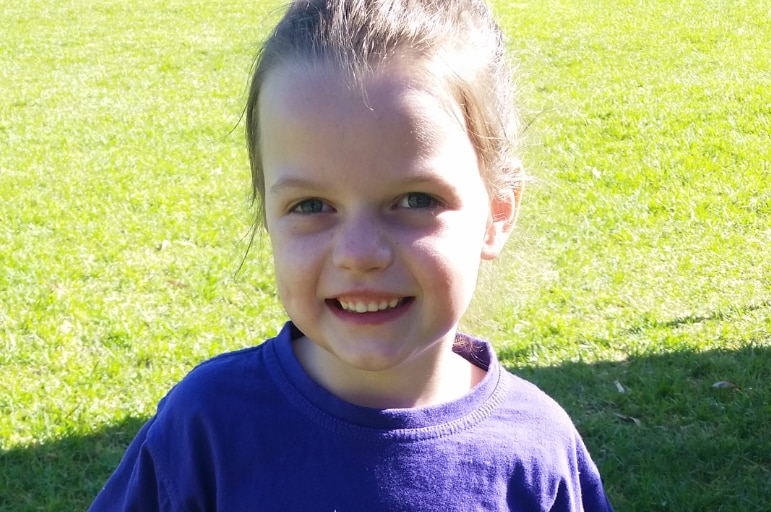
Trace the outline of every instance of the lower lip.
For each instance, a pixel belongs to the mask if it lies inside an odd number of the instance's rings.
[[[386,323],[394,320],[400,317],[406,313],[415,300],[411,298],[403,301],[396,307],[378,311],[361,313],[345,310],[340,308],[336,301],[327,301],[327,306],[333,313],[337,317],[347,322],[362,325],[376,325]]]

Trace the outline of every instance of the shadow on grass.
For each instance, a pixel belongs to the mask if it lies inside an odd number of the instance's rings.
[[[600,468],[612,502],[617,511],[771,511],[771,337],[739,350],[697,352],[685,351],[633,358],[620,362],[601,362],[596,364],[568,363],[553,368],[527,367],[515,368],[514,372],[535,383],[560,402],[573,418]]]
[[[732,317],[738,314],[743,315],[766,309],[771,309],[771,301],[765,301],[760,303],[741,306],[722,311],[715,311],[708,315],[688,315],[665,321],[661,321],[651,317],[647,316],[637,325],[628,330],[629,333],[638,333],[651,328],[676,328],[684,325],[688,325],[711,321],[722,321]]]
[[[681,352],[632,358],[623,362],[569,363],[554,367],[519,367],[514,372],[538,384],[568,410],[582,433],[603,474],[612,501],[617,511],[771,511],[771,347],[758,344],[737,351]],[[145,420],[131,418],[91,435],[70,437],[43,445],[0,452],[0,510],[26,511],[55,510],[85,510],[119,461],[128,444]],[[502,350],[501,359],[506,360],[508,355]],[[712,387],[719,381],[723,387]]]
[[[69,511],[86,510],[116,466],[125,450],[146,419],[128,418],[120,423],[106,428],[94,434],[68,437],[54,442],[6,451],[0,451],[0,511]]]

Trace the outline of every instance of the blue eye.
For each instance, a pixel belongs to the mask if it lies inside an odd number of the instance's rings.
[[[405,195],[398,201],[398,206],[403,208],[418,209],[423,209],[436,207],[439,203],[435,198],[428,194],[424,193],[419,193],[413,192]]]
[[[295,205],[292,211],[294,213],[306,214],[319,213],[323,212],[325,209],[325,205],[323,201],[319,199],[308,199],[302,201]]]

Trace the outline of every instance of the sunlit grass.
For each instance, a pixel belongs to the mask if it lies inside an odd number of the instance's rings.
[[[265,5],[232,5],[225,10],[183,2],[140,7],[115,2],[97,5],[39,3],[5,7],[2,41],[3,96],[0,102],[0,179],[2,183],[0,217],[0,341],[1,446],[7,448],[89,431],[126,415],[150,415],[159,396],[197,361],[238,345],[248,345],[274,332],[282,317],[274,296],[267,256],[259,251],[237,275],[249,236],[248,177],[241,132],[237,129],[259,21],[265,17]],[[243,39],[234,39],[231,30],[245,34]]]

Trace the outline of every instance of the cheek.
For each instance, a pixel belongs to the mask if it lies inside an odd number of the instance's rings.
[[[289,266],[284,265],[286,260],[281,257],[279,253],[274,252],[273,256],[274,260],[274,269],[276,285],[277,290],[280,301],[286,306],[292,295],[291,291],[295,287],[292,281],[292,275],[294,274]]]
[[[282,301],[295,299],[308,294],[307,290],[318,282],[321,256],[323,252],[321,247],[309,237],[282,236],[281,232],[276,232],[271,237],[273,258],[277,287]]]
[[[464,260],[467,264],[472,261],[480,262],[482,247],[486,236],[488,215],[486,210],[479,209],[461,213],[448,219],[444,227],[439,234],[438,247],[448,258]]]
[[[457,219],[454,229],[448,231],[447,236],[441,239],[437,248],[441,253],[441,257],[448,273],[448,278],[456,281],[455,285],[459,290],[472,291],[475,287],[478,270],[482,259],[481,255],[485,237],[487,221],[481,214]]]
[[[302,261],[297,257],[298,251],[284,241],[279,238],[271,237],[272,245],[272,252],[276,282],[279,293],[282,299],[286,297],[288,292],[295,286],[294,282],[297,280],[298,274],[302,272],[301,267]]]
[[[480,242],[482,235],[478,229],[456,230],[444,234],[422,240],[414,246],[417,256],[417,276],[422,275],[433,280],[433,287],[451,288],[459,291],[473,289],[481,260],[480,253]]]

